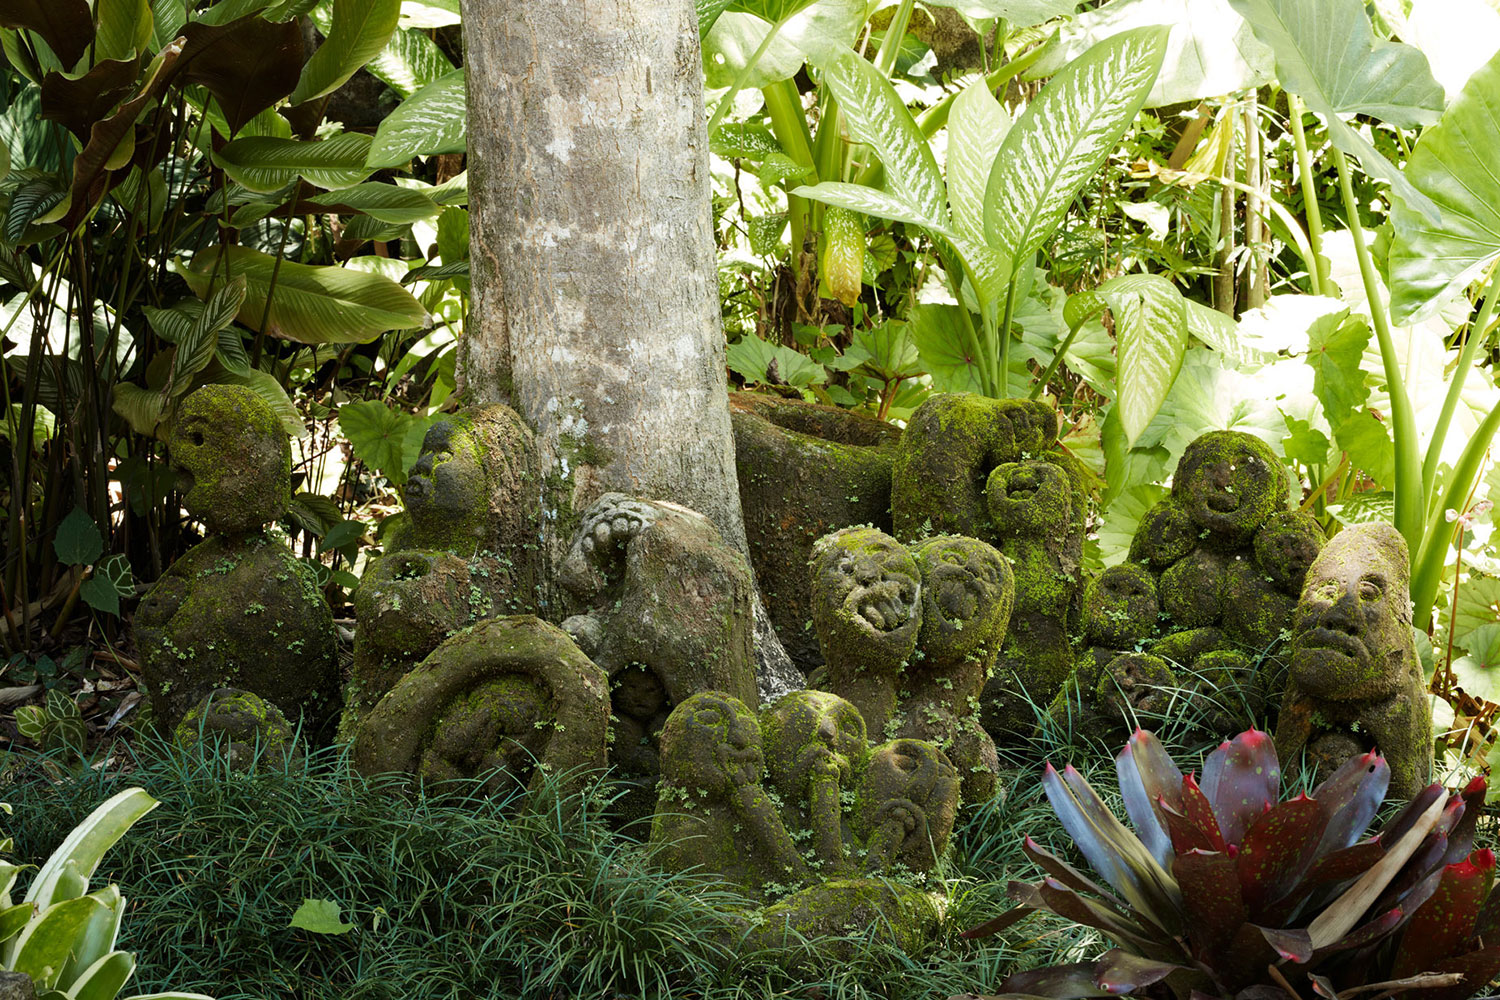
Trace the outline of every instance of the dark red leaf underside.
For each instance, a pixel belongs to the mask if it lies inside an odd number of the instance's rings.
[[[1272,740],[1267,733],[1251,729],[1224,743],[1205,759],[1203,774],[1203,791],[1211,803],[1222,835],[1228,843],[1238,844],[1246,832],[1266,808],[1277,800],[1280,783],[1280,770]]]
[[[1278,804],[1262,814],[1246,832],[1236,859],[1238,875],[1244,900],[1253,920],[1259,921],[1261,912],[1290,891],[1310,866],[1323,833],[1324,813],[1317,801],[1304,796]]]
[[[1209,955],[1227,946],[1248,917],[1240,890],[1235,861],[1224,853],[1195,850],[1177,855],[1173,865],[1173,872],[1182,890],[1187,919],[1187,932],[1195,956]]]
[[[1475,851],[1467,860],[1444,867],[1437,890],[1413,915],[1403,934],[1392,971],[1392,978],[1401,978],[1430,970],[1439,963],[1459,953],[1472,937],[1477,917],[1493,882],[1495,858],[1489,850]]]

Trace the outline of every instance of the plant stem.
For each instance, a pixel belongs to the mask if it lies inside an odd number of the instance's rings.
[[[964,304],[961,292],[962,268],[955,268],[951,266],[953,262],[944,258],[944,270],[951,291],[958,305],[956,310],[960,316],[965,350],[975,362],[980,374],[979,382],[987,395],[994,395],[989,390],[990,377],[986,371],[985,354],[979,337],[974,327],[971,314]]]
[[[1036,399],[1043,392],[1060,365],[1063,358],[1088,318],[1086,315],[1071,326],[1065,338],[1055,351],[1046,369],[1032,388],[1029,398]]]
[[[1418,445],[1413,408],[1405,386],[1377,276],[1364,236],[1347,161],[1342,152],[1335,148],[1331,153],[1338,171],[1341,195],[1382,358],[1391,405],[1396,466],[1395,471],[1395,526],[1407,541],[1414,568],[1421,550],[1426,507],[1422,479],[1422,461]],[[1413,578],[1413,594],[1415,599],[1417,580]]]
[[[1014,314],[1014,301],[1018,275],[1013,268],[1005,293],[1005,306],[1002,320],[997,335],[998,344],[997,373],[998,382],[992,395],[1003,398],[1008,391],[1008,364],[1010,345],[1010,331]]]
[[[1306,140],[1303,122],[1304,107],[1299,96],[1289,95],[1290,118],[1307,221],[1307,229],[1313,255],[1309,272],[1314,294],[1328,295],[1328,281],[1327,264],[1322,254],[1323,230],[1320,211],[1314,186],[1311,159]]]
[[[752,71],[774,40],[783,24],[779,21],[772,24],[765,37],[745,65],[741,68],[732,84],[719,103],[707,126],[707,134],[711,139],[717,127],[732,105],[734,98],[748,80]]]
[[[1456,411],[1468,373],[1473,368],[1478,351],[1487,342],[1486,331],[1495,314],[1497,301],[1500,297],[1500,266],[1495,266],[1490,281],[1484,293],[1479,315],[1470,326],[1460,353],[1458,362],[1430,441],[1423,465],[1423,490],[1425,496],[1431,496],[1442,449],[1453,416]]]
[[[818,182],[811,141],[798,94],[792,80],[784,80],[766,87],[762,91],[773,133],[787,154],[798,164],[813,174],[812,183]],[[810,221],[811,204],[804,198],[787,193],[787,201],[791,240],[791,267],[794,277],[800,272],[800,259]]]
[[[910,22],[914,7],[914,0],[901,0],[887,28],[874,62],[875,66],[884,77],[890,77],[903,40]]]

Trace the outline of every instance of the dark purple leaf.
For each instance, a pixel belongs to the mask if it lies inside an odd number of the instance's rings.
[[[1061,859],[1047,851],[1029,837],[1025,837],[1023,843],[1023,852],[1035,862],[1049,875],[1068,887],[1079,891],[1092,893],[1101,897],[1117,909],[1124,911],[1128,906],[1116,895],[1081,873]]]
[[[1236,859],[1238,875],[1244,900],[1253,920],[1261,919],[1261,911],[1290,891],[1310,866],[1323,831],[1324,812],[1315,800],[1303,795],[1276,805],[1261,815],[1245,833]]]
[[[1441,784],[1434,783],[1421,790],[1394,816],[1385,825],[1380,832],[1382,842],[1388,845],[1396,844],[1408,829],[1418,821],[1435,800],[1447,793]]]
[[[1398,907],[1381,913],[1376,917],[1363,925],[1352,930],[1341,939],[1325,947],[1316,950],[1313,957],[1313,964],[1317,964],[1326,956],[1334,953],[1368,947],[1390,934],[1402,923],[1406,912]]]
[[[86,0],[0,0],[0,27],[31,29],[44,40],[59,57],[65,68],[72,68],[84,54],[94,37],[95,31],[90,5]]]
[[[1094,963],[1083,962],[1030,970],[1012,975],[1001,984],[1000,994],[1022,994],[1071,1000],[1078,998],[1102,997],[1111,995],[1094,984]]]
[[[1206,794],[1199,786],[1192,774],[1184,776],[1182,786],[1183,814],[1191,825],[1197,829],[1207,841],[1208,849],[1216,851],[1225,851],[1230,843],[1223,835],[1214,812],[1211,801]]]
[[[1171,853],[1171,842],[1164,819],[1156,805],[1157,798],[1162,798],[1180,810],[1181,773],[1153,734],[1138,728],[1116,758],[1116,767],[1120,786],[1128,815],[1147,847],[1160,864],[1167,866]]]
[[[1241,895],[1235,860],[1224,853],[1193,850],[1176,856],[1173,866],[1173,873],[1182,889],[1188,937],[1197,953],[1213,953],[1227,946],[1248,916]]]
[[[1121,995],[1128,994],[1160,981],[1185,966],[1172,963],[1155,961],[1118,949],[1112,949],[1100,957],[1094,965],[1094,983],[1110,995]]]
[[[1466,786],[1460,794],[1464,807],[1463,814],[1449,836],[1449,848],[1443,859],[1444,865],[1461,863],[1473,850],[1474,832],[1479,818],[1482,812],[1487,789],[1486,779],[1482,776],[1476,776]]]
[[[1327,826],[1318,850],[1319,857],[1349,847],[1361,838],[1376,814],[1388,788],[1390,777],[1389,765],[1383,756],[1372,752],[1351,758],[1313,790],[1312,796],[1323,808],[1327,817]]]
[[[1144,952],[1158,952],[1171,946],[1170,938],[1159,930],[1152,930],[1105,905],[1083,896],[1051,879],[1046,879],[1037,888],[1044,907],[1055,914],[1079,924],[1097,929],[1119,944]]]
[[[1338,992],[1330,980],[1323,976],[1308,972],[1308,978],[1312,984],[1314,993],[1326,1000],[1338,1000]]]
[[[137,61],[104,60],[80,78],[72,79],[59,72],[50,72],[43,77],[40,92],[41,118],[62,123],[74,136],[86,141],[93,125],[107,116],[130,92],[137,78]]]
[[[1268,734],[1253,728],[1220,745],[1204,762],[1202,790],[1212,805],[1222,835],[1228,843],[1239,844],[1245,833],[1266,808],[1278,800],[1280,785],[1280,772],[1273,741]]]
[[[1266,941],[1283,959],[1305,965],[1312,957],[1314,952],[1307,930],[1298,928],[1284,929],[1257,927]]]
[[[194,20],[183,27],[181,34],[186,40],[178,71],[180,84],[200,83],[216,98],[232,132],[236,132],[249,120],[295,90],[304,61],[304,42],[298,18],[275,24],[253,14],[222,25],[207,25]]]
[[[1477,917],[1494,880],[1495,855],[1486,849],[1473,852],[1465,861],[1445,866],[1436,890],[1428,900],[1415,910],[1403,933],[1391,974],[1397,979],[1431,970],[1443,961],[1460,953],[1472,938]]]
[[[1179,857],[1194,850],[1217,853],[1223,853],[1223,844],[1216,845],[1204,831],[1191,823],[1187,817],[1169,805],[1163,799],[1158,802],[1159,810],[1166,822],[1175,856]]]
[[[1263,918],[1268,923],[1275,926],[1284,925],[1299,905],[1317,890],[1338,885],[1356,878],[1379,862],[1385,856],[1385,850],[1378,838],[1359,843],[1323,856],[1316,861],[1293,890],[1268,907]]]
[[[960,933],[960,937],[968,939],[982,938],[994,935],[1006,929],[1035,912],[1033,908],[1025,906],[1018,906],[998,916]]]

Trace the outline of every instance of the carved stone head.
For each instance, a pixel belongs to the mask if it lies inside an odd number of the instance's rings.
[[[214,532],[237,534],[257,530],[285,514],[290,501],[290,444],[272,408],[248,387],[228,385],[204,385],[184,399],[168,445],[186,509]]]
[[[1197,544],[1200,531],[1185,508],[1170,497],[1150,507],[1142,518],[1132,539],[1129,555],[1130,561],[1147,565],[1156,572],[1162,571],[1188,554]]]
[[[983,658],[997,649],[1004,637],[1014,603],[1015,588],[1012,568],[999,551],[985,542],[961,536],[937,536],[915,544],[910,550],[920,571],[922,587],[922,611],[919,640],[926,658],[949,662],[972,656]]]
[[[853,704],[833,694],[812,690],[791,692],[766,710],[762,715],[768,773],[771,785],[795,796],[804,792],[810,778],[816,775],[837,776],[842,788],[847,786],[867,750],[867,733],[863,717]]]
[[[1395,695],[1417,662],[1411,627],[1408,550],[1403,537],[1390,526],[1379,522],[1346,527],[1325,546],[1310,568],[1294,618],[1292,644],[1291,677],[1306,692],[1321,699],[1368,700]]]
[[[1127,562],[1107,568],[1089,584],[1084,596],[1083,613],[1084,636],[1089,644],[1114,649],[1125,649],[1150,638],[1156,630],[1159,608],[1156,584],[1149,571],[1140,564]]]
[[[850,664],[854,669],[893,675],[914,651],[920,624],[920,575],[917,564],[908,550],[893,538],[873,528],[847,528],[819,539],[811,561],[813,592],[813,622],[826,659]]]
[[[1282,511],[1272,516],[1254,538],[1254,551],[1257,566],[1279,590],[1292,595],[1299,595],[1305,583],[1307,573],[1325,543],[1325,536],[1320,525],[1312,515],[1299,511]]]
[[[1200,530],[1207,532],[1206,543],[1222,548],[1234,548],[1249,542],[1258,528],[1274,513],[1286,508],[1290,476],[1269,446],[1251,434],[1235,431],[1214,431],[1198,437],[1186,449],[1176,468],[1172,489],[1173,500],[1182,507]]]
[[[855,807],[852,822],[856,834],[867,838],[880,824],[889,820],[893,812],[910,814],[910,818],[925,821],[912,824],[907,839],[911,851],[902,850],[902,861],[915,870],[925,870],[944,853],[955,820],[960,798],[960,781],[955,767],[939,748],[926,741],[911,739],[898,739],[880,745],[871,750],[856,787]]]
[[[760,781],[764,764],[761,732],[756,716],[742,701],[720,692],[702,692],[682,701],[668,718],[661,736],[662,774],[667,781],[680,788],[701,791],[712,796],[725,796],[736,784],[754,784]]]
[[[1049,536],[1063,533],[1073,518],[1074,490],[1069,477],[1059,465],[1040,459],[1027,459],[996,466],[987,479],[985,502],[999,534],[1011,536]]]
[[[480,443],[473,431],[472,420],[465,415],[442,415],[428,427],[419,456],[402,490],[403,500],[419,539],[425,542],[428,535],[472,538],[476,544],[485,540],[488,524],[489,495]]]

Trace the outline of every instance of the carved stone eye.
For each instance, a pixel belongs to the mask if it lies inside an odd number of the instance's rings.
[[[1362,580],[1359,586],[1359,594],[1362,599],[1367,600],[1377,600],[1383,595],[1383,589],[1378,581],[1366,579],[1368,580]]]
[[[717,709],[703,709],[696,712],[693,717],[696,724],[707,728],[716,727],[722,725],[724,721],[722,712]]]

